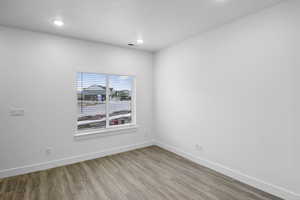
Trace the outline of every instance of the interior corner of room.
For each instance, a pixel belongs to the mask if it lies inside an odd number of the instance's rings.
[[[264,200],[300,200],[300,122],[300,88],[299,84],[300,66],[300,0],[198,0],[174,1],[170,0],[136,1],[132,0],[124,1],[88,0],[84,2],[67,0],[38,2],[34,0],[19,1],[15,0],[2,0],[0,4],[0,116],[0,199],[6,200],[11,199],[26,200],[37,199],[111,199],[118,200],[151,199]]]

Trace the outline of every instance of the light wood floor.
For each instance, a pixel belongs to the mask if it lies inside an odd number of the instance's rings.
[[[278,200],[278,198],[224,176],[216,172],[196,164],[174,154],[155,146],[145,148],[128,152],[66,166],[9,178],[0,180],[0,199],[5,200],[95,200]]]

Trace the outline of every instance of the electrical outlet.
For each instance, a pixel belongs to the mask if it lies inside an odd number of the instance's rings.
[[[200,144],[196,144],[195,146],[196,150],[201,151],[203,150],[203,148]]]
[[[48,148],[47,147],[45,151],[46,155],[48,155],[52,154],[53,149],[49,147]]]
[[[144,128],[144,137],[147,138],[148,136],[148,132],[147,128]]]

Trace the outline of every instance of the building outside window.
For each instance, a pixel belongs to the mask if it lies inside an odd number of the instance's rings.
[[[134,101],[135,81],[133,76],[113,75],[101,74],[95,73],[77,72],[77,108],[78,112],[77,123],[77,131],[84,131],[117,127],[126,125],[130,125],[135,123]]]

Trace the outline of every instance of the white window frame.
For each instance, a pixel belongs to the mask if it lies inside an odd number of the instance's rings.
[[[110,74],[97,72],[86,72],[80,71],[75,73],[91,73],[105,75],[106,77],[106,103],[105,101],[106,109],[106,127],[97,129],[78,130],[78,125],[77,123],[78,117],[76,114],[76,131],[74,136],[77,137],[87,136],[92,135],[99,134],[99,136],[103,136],[119,134],[124,133],[128,130],[134,130],[138,128],[138,126],[136,123],[136,76],[134,75],[114,74]],[[124,124],[120,125],[115,125],[111,126],[109,123],[109,76],[129,76],[133,78],[132,82],[132,86],[131,107],[131,123]],[[78,102],[77,96],[76,97],[76,106]],[[76,93],[77,91],[77,84],[76,86]]]

